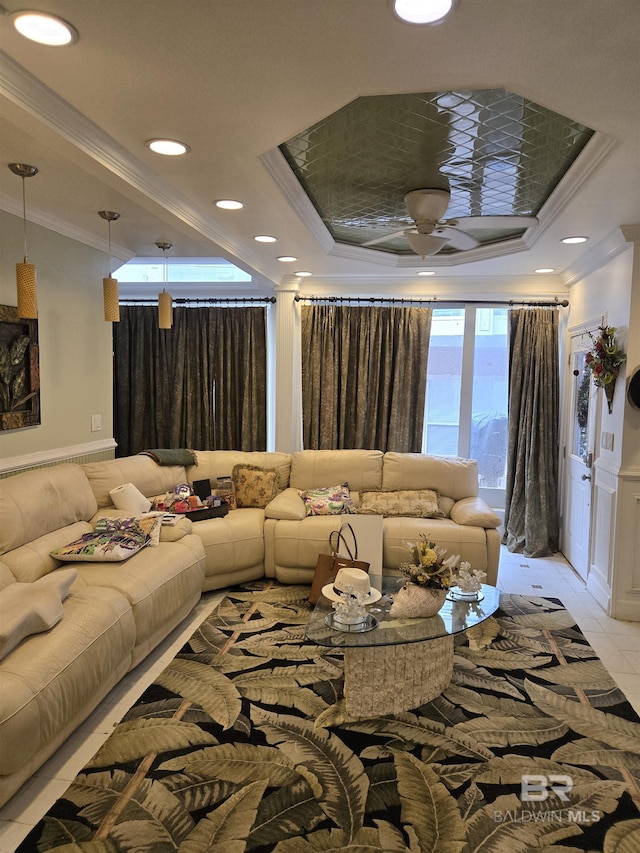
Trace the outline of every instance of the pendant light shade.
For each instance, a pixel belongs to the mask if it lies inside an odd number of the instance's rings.
[[[167,291],[165,287],[158,297],[158,320],[160,329],[171,329],[173,321],[173,300],[171,295]],[[166,255],[166,251],[172,248],[171,242],[156,241],[156,246],[163,251],[163,281],[165,285],[168,283],[168,261]]]
[[[119,322],[120,318],[119,307],[119,300],[118,281],[111,276],[112,257],[111,256],[111,222],[120,218],[120,214],[112,211],[99,211],[99,216],[108,222],[109,232],[108,238],[109,248],[109,275],[103,278],[103,292],[104,320],[108,322]]]
[[[37,319],[37,290],[36,269],[34,264],[28,262],[27,253],[26,224],[26,211],[25,178],[35,176],[39,170],[34,166],[18,163],[11,163],[8,168],[15,174],[22,178],[23,206],[24,261],[16,264],[17,312],[20,319]]]

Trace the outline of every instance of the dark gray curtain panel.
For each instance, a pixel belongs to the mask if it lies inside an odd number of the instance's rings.
[[[304,447],[308,449],[378,449],[383,451],[420,452],[422,442],[428,353],[432,311],[423,307],[369,307],[313,304],[301,306],[302,355],[303,431]]]
[[[119,323],[114,324],[114,431],[118,457],[133,454],[149,448],[172,448],[266,450],[266,382],[267,376],[266,309],[262,307],[219,307],[175,308],[173,326],[170,330],[159,330],[157,308],[144,306],[121,306]]]
[[[509,345],[510,349],[508,421],[508,444],[504,539],[509,551],[532,557],[542,557],[557,552],[559,545],[558,481],[559,421],[558,310],[554,308],[526,308],[509,311]]]

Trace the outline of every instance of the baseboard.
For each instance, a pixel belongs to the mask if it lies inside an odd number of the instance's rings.
[[[611,589],[602,579],[597,573],[592,565],[588,574],[586,585],[588,591],[603,610],[605,614],[609,614],[611,606]]]
[[[72,462],[80,464],[114,458],[116,445],[116,441],[112,438],[99,441],[31,453],[0,460],[0,478],[12,475],[28,470],[45,467],[63,462]]]

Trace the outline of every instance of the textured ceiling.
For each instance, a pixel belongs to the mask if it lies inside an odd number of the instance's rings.
[[[445,218],[492,215],[536,215],[593,134],[593,130],[502,88],[360,97],[280,145],[280,149],[335,241],[356,245],[412,225],[403,198],[408,191],[420,188],[446,189],[452,194]],[[493,243],[519,236],[523,230],[474,229],[473,236],[483,244]],[[413,254],[402,234],[377,244],[375,249],[402,254]],[[446,246],[444,252],[455,254],[456,250]]]

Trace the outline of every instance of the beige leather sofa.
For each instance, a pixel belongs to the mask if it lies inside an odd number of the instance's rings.
[[[355,507],[361,507],[364,494],[431,489],[438,491],[439,517],[383,517],[383,568],[393,572],[407,556],[406,544],[424,533],[448,550],[486,572],[490,583],[496,582],[499,556],[499,519],[478,496],[477,464],[470,460],[364,450],[302,451],[292,454],[197,450],[195,466],[161,466],[146,454],[84,465],[60,464],[0,480],[0,605],[3,588],[32,585],[34,596],[26,596],[27,603],[42,593],[42,584],[54,585],[71,566],[77,574],[68,596],[55,601],[63,617],[52,627],[29,634],[0,660],[0,806],[50,756],[128,670],[134,666],[191,611],[202,591],[218,589],[268,576],[290,583],[311,582],[318,553],[329,552],[328,534],[353,515],[308,516],[299,491],[348,482]],[[173,527],[163,527],[158,547],[146,547],[122,563],[78,562],[63,564],[49,554],[92,530],[98,516],[127,515],[114,507],[109,492],[129,482],[147,497],[160,496],[179,483],[230,476],[236,463],[277,470],[279,493],[263,508],[239,508],[222,517],[192,522],[186,517]]]
[[[60,464],[0,480],[0,650],[9,649],[0,661],[0,806],[24,783],[84,720],[118,681],[156,646],[190,612],[199,599],[203,583],[205,558],[201,539],[187,531],[174,534],[177,541],[162,541],[155,547],[144,548],[124,562],[84,562],[62,563],[49,554],[92,531],[99,507],[84,470],[75,464]],[[55,583],[60,572],[76,577],[64,599]],[[10,606],[1,610],[5,589]],[[24,634],[24,638],[11,649],[12,642]]]

